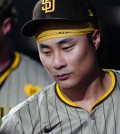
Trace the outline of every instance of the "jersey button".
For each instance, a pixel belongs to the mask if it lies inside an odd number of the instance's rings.
[[[90,117],[93,121],[94,120],[96,119],[95,114],[91,114]]]

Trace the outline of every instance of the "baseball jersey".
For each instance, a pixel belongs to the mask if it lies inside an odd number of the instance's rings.
[[[11,64],[7,67],[5,71],[0,74],[0,119],[6,114],[7,114],[10,109],[14,106],[23,101],[38,91],[43,87],[52,83],[52,79],[42,65],[36,61],[29,57],[21,53],[16,52],[12,54],[11,53],[12,61],[11,59]]]
[[[1,133],[4,134],[47,134],[45,133],[54,134],[119,134],[120,132],[120,73],[114,71],[108,70],[111,76],[112,80],[111,85],[108,91],[99,99],[97,101],[94,105],[90,110],[89,112],[66,99],[62,94],[60,90],[58,84],[54,83],[47,87],[17,106],[10,111],[8,115],[7,115],[3,118],[3,122],[1,128]]]

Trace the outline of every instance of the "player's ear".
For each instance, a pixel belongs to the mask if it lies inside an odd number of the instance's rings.
[[[3,21],[2,28],[3,34],[5,35],[10,32],[12,25],[12,20],[9,16],[9,18],[7,18]]]
[[[97,28],[92,35],[93,43],[96,50],[97,50],[100,44],[100,32]]]

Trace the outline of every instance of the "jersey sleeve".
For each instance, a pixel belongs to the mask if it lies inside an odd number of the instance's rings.
[[[17,119],[17,117],[16,116],[11,114],[10,116],[9,114],[7,115],[2,118],[2,123],[0,127],[0,134],[24,134],[23,129],[21,123],[21,121]]]

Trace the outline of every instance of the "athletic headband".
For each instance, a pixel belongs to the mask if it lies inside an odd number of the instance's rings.
[[[74,36],[84,35],[92,32],[96,29],[95,28],[91,23],[87,23],[90,24],[86,27],[83,27],[82,29],[82,26],[79,30],[79,28],[77,29],[65,29],[53,30],[49,30],[41,32],[40,34],[36,36],[36,42],[39,43],[42,41],[53,38],[59,37]]]

